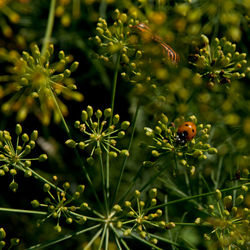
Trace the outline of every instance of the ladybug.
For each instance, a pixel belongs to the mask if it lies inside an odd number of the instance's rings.
[[[196,133],[196,126],[193,122],[187,121],[183,123],[178,127],[178,128],[176,140],[177,143],[183,145],[188,141],[190,141],[195,137]]]

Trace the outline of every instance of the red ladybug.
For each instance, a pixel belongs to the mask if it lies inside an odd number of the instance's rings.
[[[189,121],[182,123],[178,128],[176,142],[182,145],[183,145],[188,141],[190,141],[195,137],[196,133],[196,125],[192,122]]]

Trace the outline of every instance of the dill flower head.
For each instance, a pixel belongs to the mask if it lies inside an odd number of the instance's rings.
[[[216,193],[216,197],[217,203],[211,204],[207,207],[207,211],[210,216],[204,221],[204,225],[210,226],[214,229],[204,235],[206,240],[210,241],[211,244],[218,247],[227,248],[235,247],[239,249],[247,249],[248,247],[250,238],[248,233],[249,229],[249,209],[247,206],[247,197],[248,187],[243,184],[241,189],[236,197],[229,195],[223,197],[221,193],[217,188]]]
[[[117,146],[117,141],[125,136],[125,132],[131,124],[127,121],[120,122],[120,117],[118,114],[112,115],[112,109],[108,108],[103,111],[99,109],[95,112],[91,106],[87,106],[86,110],[83,110],[81,116],[82,124],[79,120],[75,122],[75,126],[83,135],[83,140],[76,142],[72,139],[69,139],[65,142],[67,146],[74,148],[76,146],[83,150],[89,149],[91,158],[94,155],[100,155],[104,152],[115,158],[120,154],[128,156],[129,152],[124,149],[119,149]]]
[[[30,136],[26,133],[22,133],[22,127],[19,123],[16,126],[15,132],[17,136],[16,140],[16,144],[13,143],[13,140],[10,134],[7,130],[0,131],[0,176],[4,176],[8,172],[12,177],[12,181],[9,186],[11,190],[15,192],[19,186],[15,181],[15,177],[18,172],[24,172],[25,177],[29,177],[33,175],[33,172],[31,168],[31,161],[37,160],[41,162],[47,160],[47,155],[42,153],[39,157],[33,158],[27,157],[35,146],[38,135],[38,131],[36,130],[33,131]]]
[[[233,80],[237,79],[244,78],[246,73],[249,72],[250,69],[245,66],[247,65],[246,54],[244,53],[240,53],[236,51],[236,44],[234,44],[229,41],[224,37],[220,39],[215,38],[211,46],[209,40],[205,35],[201,35],[203,46],[199,51],[199,53],[195,54],[194,57],[195,62],[192,63],[196,68],[198,72],[205,79],[209,82],[209,86],[213,87],[215,83],[220,84],[229,84]]]
[[[53,45],[50,45],[43,55],[41,54],[37,45],[33,44],[31,47],[31,54],[24,51],[21,57],[16,52],[7,52],[3,50],[0,51],[0,57],[7,58],[14,66],[10,70],[11,75],[1,77],[0,80],[8,83],[0,89],[1,94],[1,98],[12,95],[2,106],[2,110],[7,114],[13,112],[17,112],[17,120],[22,121],[25,119],[29,112],[33,112],[41,121],[42,123],[46,125],[50,123],[51,117],[53,115],[56,122],[60,122],[60,116],[59,111],[56,106],[58,104],[63,115],[67,115],[68,111],[66,106],[58,97],[58,95],[62,95],[67,99],[73,99],[77,101],[83,101],[83,96],[80,92],[75,92],[76,86],[72,78],[70,78],[71,73],[77,69],[79,62],[72,62],[72,57],[65,55],[63,51],[60,51],[58,55],[59,61],[55,63],[51,63],[51,59],[53,55],[54,51]],[[70,62],[71,64],[70,68],[65,68]]]
[[[148,127],[144,128],[146,135],[152,139],[152,143],[148,142],[148,147],[151,151],[152,156],[156,158],[161,157],[168,156],[172,156],[177,168],[177,165],[183,166],[189,169],[190,173],[194,174],[196,164],[199,161],[207,159],[206,153],[213,154],[217,154],[217,149],[212,147],[208,142],[210,134],[211,125],[197,124],[197,120],[195,116],[191,116],[185,121],[183,117],[177,118],[174,123],[169,123],[167,116],[165,114],[161,114],[161,117],[157,124],[153,129]]]

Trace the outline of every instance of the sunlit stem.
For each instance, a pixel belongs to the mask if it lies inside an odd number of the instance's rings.
[[[76,154],[77,158],[81,165],[85,175],[87,179],[91,189],[97,201],[101,208],[102,207],[103,207],[97,194],[94,187],[90,177],[84,164],[76,148],[74,148],[74,150]],[[61,110],[57,101],[54,93],[52,89],[50,88],[51,97],[52,97],[56,107],[61,119],[64,126],[67,134],[68,134],[69,139],[72,139],[70,131],[68,126],[65,120]]]
[[[55,14],[55,10],[56,0],[51,0],[50,5],[49,17],[48,20],[46,30],[45,36],[43,42],[43,44],[41,52],[41,56],[43,56],[44,55],[51,37],[54,21]]]
[[[172,201],[152,207],[151,207],[145,211],[147,212],[151,210],[162,208],[166,206],[178,203],[185,201],[202,197],[210,196],[211,195],[215,195],[216,193],[216,191],[212,191],[207,193],[195,195],[187,197]],[[242,188],[242,185],[240,185],[238,186],[232,187],[224,189],[220,189],[221,193]],[[243,185],[247,186],[250,186],[250,183],[246,183]]]
[[[120,53],[117,53],[116,57],[115,66],[115,70],[114,75],[112,88],[111,105],[111,114],[109,124],[109,126],[111,126],[113,118],[114,109],[115,99],[117,83],[119,67],[120,63]],[[107,199],[109,199],[109,190],[110,168],[109,155],[107,152],[106,165],[106,187]],[[110,141],[110,137],[108,137],[108,141]],[[109,145],[108,147],[108,153],[109,151]],[[107,212],[109,212],[108,210]]]
[[[45,215],[48,213],[46,212],[41,211],[29,210],[20,209],[4,208],[0,207],[0,211],[3,212],[8,212],[21,213],[32,214],[41,215]]]
[[[120,186],[124,171],[128,157],[126,155],[123,161],[119,176],[119,181],[118,179],[117,185],[115,189],[114,195],[112,203],[112,206],[115,201],[117,194],[119,190]],[[130,152],[131,147],[134,136],[135,129],[136,127],[136,121],[138,116],[139,110],[139,106],[140,108],[139,102],[138,102],[136,110],[133,121],[132,122],[132,132],[129,143],[127,151]]]

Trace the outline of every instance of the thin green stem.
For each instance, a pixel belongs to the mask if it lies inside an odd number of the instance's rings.
[[[103,208],[103,206],[98,196],[94,187],[91,179],[83,162],[76,148],[74,148],[74,150],[76,154],[77,158],[81,165],[84,172],[86,178],[89,183],[91,189],[100,207]],[[52,89],[50,88],[51,95],[58,111],[61,118],[63,124],[67,133],[69,138],[72,139],[70,131],[68,126],[65,120],[58,103],[56,99],[55,95]]]
[[[84,248],[84,250],[87,249],[89,249],[94,242],[99,236],[103,230],[102,227],[92,238],[89,242]]]
[[[100,165],[100,169],[102,180],[102,184],[103,194],[106,210],[106,212],[108,212],[108,208],[107,195],[105,183],[104,168],[103,160],[102,159],[102,155],[99,155]],[[109,215],[107,214],[106,214],[107,216]]]
[[[44,55],[48,45],[49,41],[51,37],[54,21],[55,11],[56,0],[51,0],[50,7],[49,16],[46,29],[45,36],[43,42],[42,51],[41,49],[41,53],[42,57]]]
[[[46,212],[40,211],[30,210],[18,209],[6,208],[0,207],[0,211],[5,212],[21,213],[33,214],[40,215],[45,215],[48,213]]]
[[[116,91],[118,75],[119,68],[120,62],[120,54],[119,52],[116,56],[115,69],[114,75],[112,88],[111,105],[111,114],[109,122],[109,126],[111,126],[113,120],[114,108]],[[107,152],[106,163],[106,193],[107,199],[109,199],[109,195],[110,177],[110,162],[109,155]],[[108,148],[107,149],[109,153],[109,142],[108,144]],[[108,138],[108,143],[110,140],[110,135]],[[107,211],[108,213],[110,212],[108,211]]]
[[[217,192],[216,191],[212,191],[207,193],[195,195],[183,198],[177,200],[171,201],[170,202],[155,206],[147,209],[145,212],[147,212],[151,210],[157,209],[170,205],[178,203],[185,201],[202,197],[213,195]],[[232,187],[220,190],[222,193],[225,192],[233,190],[239,189],[243,186],[241,185],[233,187]],[[246,183],[243,185],[247,186],[250,186],[250,183]]]
[[[57,239],[49,241],[42,243],[40,243],[36,245],[30,247],[26,250],[40,249],[53,245],[68,239],[73,238],[71,237],[76,236],[92,230],[97,228],[100,227],[100,224],[93,226],[79,231],[64,235],[62,237],[58,237]]]
[[[119,176],[119,179],[116,186],[112,202],[112,206],[113,205],[116,199],[117,194],[119,190],[121,182],[125,168],[128,157],[129,156],[125,156],[125,157],[122,164]],[[129,142],[128,148],[128,152],[130,152],[131,147],[134,136],[136,126],[136,122],[138,115],[140,106],[138,101],[136,110],[132,123],[132,133]]]
[[[128,247],[126,243],[121,237],[117,231],[115,227],[114,229],[114,227],[111,223],[110,226],[114,233],[118,241],[119,240],[120,240],[124,247],[128,250],[130,250],[130,248]],[[118,245],[120,245],[119,243]]]
[[[105,235],[106,235],[107,229],[107,223],[105,223],[104,228],[102,232],[102,236],[99,244],[98,250],[102,249],[102,247]]]

